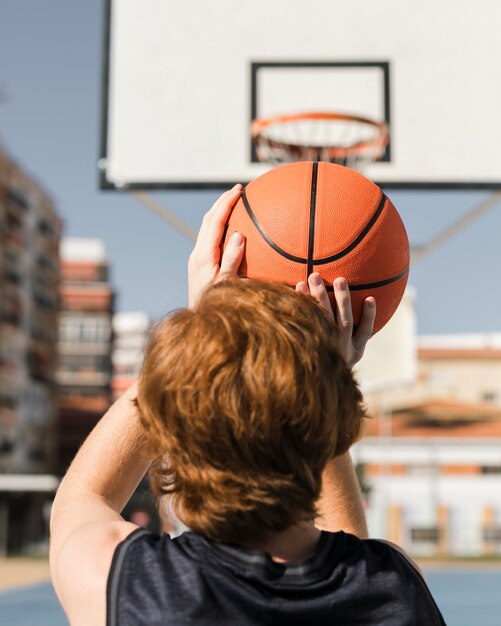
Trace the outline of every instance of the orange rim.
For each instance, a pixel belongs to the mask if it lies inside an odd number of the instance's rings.
[[[304,112],[293,114],[287,114],[266,118],[259,118],[252,121],[251,126],[251,136],[256,143],[263,141],[269,146],[286,148],[293,152],[297,153],[303,150],[316,150],[332,158],[344,158],[348,155],[363,154],[375,148],[382,152],[388,143],[388,127],[386,123],[373,120],[365,117],[333,112]],[[375,131],[374,137],[345,146],[336,146],[325,144],[318,144],[312,145],[292,143],[269,138],[263,135],[263,131],[270,127],[292,122],[305,120],[326,120],[354,122],[360,124],[373,127]]]

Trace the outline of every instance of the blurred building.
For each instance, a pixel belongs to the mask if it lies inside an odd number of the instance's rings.
[[[44,503],[58,484],[52,473],[55,469],[56,451],[55,443],[56,413],[55,379],[57,334],[60,221],[53,203],[44,190],[4,153],[0,151],[0,554],[20,551],[28,542],[35,542],[45,534]]]
[[[112,392],[114,400],[118,399],[138,378],[142,367],[145,343],[150,326],[149,316],[143,312],[120,312],[113,315],[113,331],[114,343],[112,356],[113,370]],[[147,477],[144,477],[131,497],[122,513],[125,519],[147,528],[151,531],[157,533],[162,530],[172,532],[175,528],[169,519],[161,520],[158,513],[157,503],[150,491]]]
[[[417,379],[413,385],[384,390],[367,395],[371,419],[367,420],[364,439],[353,450],[354,460],[363,466],[364,481],[369,490],[368,518],[372,535],[386,537],[400,544],[415,556],[471,556],[501,554],[501,334],[483,335],[423,336],[419,342]]]
[[[142,312],[122,312],[114,315],[113,320],[113,326],[114,344],[112,360],[113,364],[113,380],[112,387],[114,400],[124,393],[135,381],[138,377],[143,363],[143,352],[148,331],[151,324],[146,313]]]
[[[110,405],[112,397],[112,322],[114,303],[114,294],[109,281],[109,267],[103,242],[97,239],[64,238],[61,244],[61,281],[60,292],[61,306],[58,343],[59,361],[57,374],[59,414],[59,434],[58,467],[60,474],[64,472],[84,439]]]
[[[419,339],[420,383],[428,388],[429,392],[446,399],[469,403],[477,403],[501,408],[501,333],[480,333],[476,334],[425,336]]]

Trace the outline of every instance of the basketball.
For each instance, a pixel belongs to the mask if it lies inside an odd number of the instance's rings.
[[[375,297],[378,308],[373,332],[380,330],[390,319],[401,301],[408,279],[410,251],[408,239],[402,220],[392,203],[377,185],[359,173],[343,166],[324,162],[300,162],[277,167],[250,182],[245,188],[229,219],[222,247],[236,230],[246,237],[246,251],[238,273],[251,278],[284,283],[294,286],[314,272],[320,273],[326,285],[332,305],[334,305],[333,280],[341,275],[347,279],[351,294],[354,324],[357,325],[361,317],[364,300],[369,296]]]

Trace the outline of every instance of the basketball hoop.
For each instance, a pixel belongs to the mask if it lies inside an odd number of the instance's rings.
[[[252,120],[251,133],[258,159],[262,162],[280,164],[301,161],[325,161],[342,165],[361,171],[365,165],[381,158],[388,143],[388,128],[385,123],[362,117],[347,114],[328,112],[306,112]]]

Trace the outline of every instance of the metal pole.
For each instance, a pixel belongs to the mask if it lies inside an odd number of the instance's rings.
[[[8,541],[9,527],[8,523],[9,513],[9,501],[8,496],[4,497],[0,496],[0,557],[6,557],[8,553]]]
[[[501,201],[501,192],[496,192],[476,207],[470,211],[451,226],[447,228],[436,236],[427,244],[420,248],[413,249],[411,253],[411,262],[416,263],[438,248],[450,238],[462,230],[475,220],[495,206]]]
[[[153,211],[191,241],[195,242],[197,237],[197,232],[190,227],[164,207],[146,192],[133,190],[127,192],[142,204]]]

